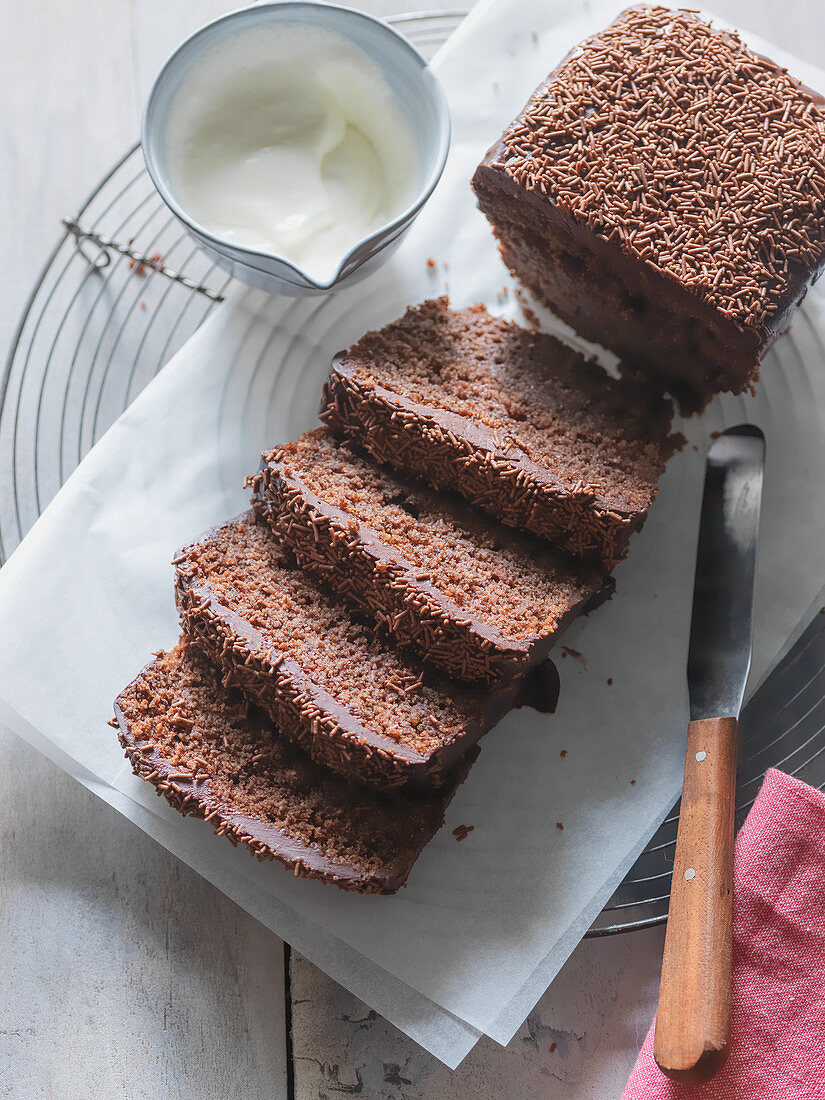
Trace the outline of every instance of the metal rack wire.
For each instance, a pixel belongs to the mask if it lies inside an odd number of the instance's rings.
[[[737,828],[741,825],[756,796],[767,768],[776,767],[820,789],[825,788],[825,614],[825,609],[819,613],[743,711],[740,723],[743,747],[738,772],[736,814]],[[660,923],[666,919],[679,809],[678,803],[662,824],[588,933],[592,937]]]
[[[140,146],[136,143],[108,172],[73,217],[64,220],[62,235],[37,280],[14,337],[0,384],[0,561],[5,560],[88,450],[222,300],[231,280],[198,249],[159,198],[144,167]],[[467,12],[455,10],[434,13],[418,12],[389,19],[428,57],[443,44]]]
[[[8,557],[81,459],[126,407],[222,301],[231,281],[201,253],[164,207],[144,168],[139,145],[134,146],[114,165],[73,217],[64,220],[64,231],[35,284],[13,340],[0,383],[0,562]],[[779,766],[817,786],[825,787],[825,614],[820,614],[747,708],[742,720],[744,750],[740,771],[737,812],[740,822],[753,800],[766,766]],[[663,823],[588,934],[604,935],[659,923],[666,917],[678,812],[678,805]],[[461,21],[464,11],[408,14],[391,19],[427,55],[434,53]]]

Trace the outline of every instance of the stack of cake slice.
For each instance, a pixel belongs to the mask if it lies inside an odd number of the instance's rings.
[[[280,731],[301,746],[313,759],[351,779],[389,790],[409,784],[432,787],[440,785],[451,765],[510,707],[517,683],[491,695],[453,683],[410,660],[380,638],[374,629],[291,564],[268,527],[258,525],[249,513],[212,530],[177,556],[176,598],[184,630],[223,673],[225,678],[268,714]]]
[[[158,656],[116,701],[116,725],[132,765],[178,810],[203,817],[230,840],[306,875],[352,890],[390,892],[402,884],[476,755],[476,742],[510,709],[527,701],[551,710],[555,683],[545,659],[567,624],[611,595],[613,569],[656,494],[656,482],[672,449],[669,405],[627,380],[618,381],[550,337],[536,336],[490,316],[482,307],[453,312],[444,299],[424,304],[335,359],[321,408],[328,425],[266,453],[250,479],[253,509],[206,532],[175,556],[175,595],[184,634],[176,650]]]
[[[554,687],[545,658],[567,623],[611,594],[611,573],[646,518],[666,463],[677,444],[663,388],[694,408],[722,389],[739,392],[756,383],[761,357],[825,262],[825,117],[823,99],[690,12],[638,6],[573,52],[554,70],[478,167],[473,186],[514,274],[584,335],[611,347],[625,360],[618,380],[556,340],[494,318],[481,306],[453,312],[445,298],[424,303],[334,358],[320,412],[326,427],[269,451],[250,480],[253,510],[207,532],[177,555],[175,591],[184,634],[176,649],[156,657],[116,701],[116,726],[133,767],[177,808],[210,821],[219,834],[301,874],[359,891],[391,892],[401,886],[475,757],[479,738],[511,707]]]

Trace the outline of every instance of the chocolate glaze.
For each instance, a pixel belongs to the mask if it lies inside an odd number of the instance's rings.
[[[594,233],[555,204],[552,197],[520,186],[508,176],[501,165],[507,154],[505,143],[500,138],[488,150],[473,176],[473,188],[485,182],[540,212],[573,247],[586,247],[592,250],[600,262],[639,283],[642,292],[651,296],[673,301],[709,324],[717,324],[726,332],[731,331],[731,345],[742,344],[746,349],[763,353],[776,337],[786,331],[792,315],[821,269],[812,271],[797,264],[792,266],[787,290],[780,305],[767,323],[755,332],[721,316],[711,304],[699,298],[665,269],[658,270],[628,252],[616,241]],[[542,90],[552,83],[556,70],[535,91]]]
[[[619,244],[590,231],[554,204],[551,198],[518,186],[498,164],[505,148],[500,141],[490,148],[471,180],[483,213],[487,214],[502,244],[502,255],[509,269],[541,300],[542,291],[510,247],[505,229],[499,224],[491,205],[495,192],[536,211],[543,221],[531,229],[537,243],[549,229],[565,242],[565,248],[575,255],[592,255],[594,265],[635,288],[640,296],[677,315],[698,318],[718,343],[719,384],[715,388],[737,393],[749,388],[758,377],[758,364],[777,338],[788,330],[792,317],[821,271],[794,269],[782,306],[759,331],[744,328],[721,314],[664,271],[659,270],[625,252]],[[678,397],[683,412],[701,411],[709,396],[673,372],[664,360],[650,361],[640,350],[612,340],[605,332],[593,332],[568,305],[556,300],[543,303],[585,337],[609,347],[631,366],[640,366],[662,382],[663,387]],[[574,279],[566,281],[570,298],[588,308],[592,305],[592,291],[584,281],[578,287]],[[535,263],[546,262],[537,255]]]
[[[173,807],[184,815],[208,820],[215,831],[225,835],[233,845],[244,844],[257,859],[279,861],[296,875],[331,883],[342,889],[364,893],[392,894],[405,884],[413,864],[433,834],[421,834],[420,843],[403,858],[400,854],[379,871],[372,874],[334,859],[269,821],[250,816],[227,804],[212,792],[208,776],[186,774],[150,747],[138,743],[122,705],[123,696],[119,696],[114,705],[115,722],[119,740],[136,775],[152,783]],[[479,752],[475,748],[461,760],[439,793],[445,809],[456,790],[466,777]],[[262,714],[253,711],[249,722],[265,726],[266,720]],[[155,662],[150,662],[143,671],[148,671]]]
[[[219,530],[216,526],[176,555],[175,596],[185,634],[197,642],[232,683],[269,714],[280,730],[298,743],[315,761],[350,779],[388,790],[409,784],[428,788],[439,787],[454,764],[511,708],[519,684],[510,683],[497,692],[486,695],[438,680],[436,686],[476,715],[452,741],[425,755],[412,747],[365,727],[356,715],[313,680],[294,658],[273,648],[270,642],[242,616],[222,604],[210,586],[194,582],[183,567],[189,553]],[[251,522],[249,512],[227,523]]]
[[[593,256],[595,266],[638,290],[639,295],[679,316],[696,317],[719,345],[717,390],[744,391],[758,379],[758,364],[776,338],[787,331],[792,317],[811,285],[820,275],[825,258],[814,268],[791,262],[785,291],[768,318],[756,327],[727,318],[666,269],[658,269],[628,251],[621,241],[594,232],[557,205],[553,195],[519,185],[504,169],[508,153],[505,137],[523,115],[527,104],[489,149],[473,175],[472,186],[500,241],[505,264],[540,299],[544,298],[539,281],[533,278],[495,210],[496,195],[507,199],[512,210],[520,207],[534,211],[537,219],[530,232],[536,243],[535,264],[548,262],[540,253],[541,238],[550,231],[574,255]],[[706,385],[695,390],[665,363],[647,360],[643,351],[609,339],[607,321],[600,332],[590,331],[575,303],[577,294],[583,311],[592,306],[592,287],[568,277],[566,301],[545,301],[546,305],[585,336],[609,347],[632,364],[641,366],[659,378],[679,399],[684,412],[698,411],[711,396]],[[568,60],[575,54],[575,46],[534,90],[527,103],[551,86]],[[798,85],[821,108],[825,103],[825,97],[804,85]],[[770,59],[758,54],[758,58],[776,72],[785,71]],[[628,12],[647,5],[633,5],[619,14],[616,23]]]
[[[553,660],[548,658],[529,672],[522,682],[522,686],[515,704],[517,708],[527,706],[537,710],[542,713],[555,713],[560,693],[560,678],[558,669]]]
[[[453,677],[483,682],[493,689],[540,663],[572,620],[606,600],[615,588],[613,580],[600,571],[580,566],[578,575],[572,574],[570,562],[535,540],[499,525],[496,538],[551,570],[570,575],[571,592],[580,586],[581,600],[560,616],[554,632],[517,639],[504,637],[487,622],[469,616],[397,549],[386,544],[378,533],[343,510],[318,498],[274,451],[264,457],[261,471],[251,481],[254,493],[252,503],[257,518],[269,524],[280,541],[295,553],[302,567],[310,569],[323,559],[322,577],[345,598],[355,601],[359,609],[377,617],[401,643],[413,645],[421,656]],[[489,524],[459,498],[441,494],[434,503],[464,531],[489,531]],[[395,477],[411,498],[422,490]]]
[[[624,557],[632,534],[643,526],[653,495],[645,508],[633,507],[620,499],[607,500],[587,485],[574,491],[516,447],[504,451],[491,428],[448,410],[412,402],[405,395],[357,379],[357,365],[349,361],[345,351],[335,355],[322,395],[320,418],[335,434],[347,438],[397,469],[423,476],[438,489],[454,490],[507,525],[536,535],[577,556],[601,563],[607,573]]]
[[[499,138],[489,149],[474,173],[472,184],[476,192],[486,182],[511,198],[541,213],[544,217],[573,248],[586,248],[592,251],[600,262],[638,283],[642,292],[658,298],[670,298],[689,307],[691,311],[709,323],[720,322],[722,326],[736,329],[739,335],[745,331],[724,318],[708,303],[698,298],[665,270],[658,270],[628,252],[616,241],[595,233],[577,221],[563,209],[556,205],[552,197],[520,186],[505,172],[502,163],[507,154],[506,144]],[[757,349],[767,337],[767,331],[762,338],[752,333],[746,346]],[[538,87],[534,95],[552,83],[556,69]],[[794,305],[789,295],[789,302],[784,313]]]
[[[515,445],[506,450],[502,449],[492,430],[483,424],[451,411],[413,402],[402,394],[377,384],[372,387],[377,399],[434,424],[468,443],[475,449],[482,449],[499,462],[503,461],[524,470],[535,481],[562,497],[592,504],[598,510],[615,512],[624,519],[631,520],[636,518],[637,510],[616,497],[608,498],[588,487],[574,493],[553,473],[537,463]],[[330,381],[333,386],[336,376],[353,381],[357,369],[348,359],[348,352],[342,351],[334,356],[331,364]]]

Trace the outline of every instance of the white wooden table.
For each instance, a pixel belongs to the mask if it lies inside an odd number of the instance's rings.
[[[305,961],[293,956],[287,982],[282,943],[142,833],[10,734],[1,733],[0,749],[0,1098],[60,1100],[90,1097],[312,1100],[343,1095],[434,1100],[611,1100],[619,1097],[655,1006],[662,938],[661,929],[581,945],[506,1051],[484,1040],[453,1074]],[[60,217],[72,212],[118,155],[136,139],[142,102],[163,59],[187,32],[235,5],[225,0],[3,0],[0,69],[4,77],[4,108],[0,128],[0,302],[0,348],[4,353],[32,282],[59,231]],[[713,0],[714,11],[813,61],[820,61],[825,15],[817,0]],[[410,9],[408,0],[360,0],[362,6],[380,15]],[[428,0],[420,8],[454,7],[448,0]]]

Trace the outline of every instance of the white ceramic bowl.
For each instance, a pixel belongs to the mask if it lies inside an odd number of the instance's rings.
[[[143,116],[142,145],[148,171],[163,200],[204,251],[224,270],[246,283],[264,290],[295,296],[321,294],[363,278],[377,268],[393,252],[434,189],[442,173],[449,148],[450,132],[449,110],[443,90],[425,60],[406,38],[387,24],[358,10],[307,0],[286,0],[282,2],[262,3],[227,14],[194,33],[170,57],[155,80]],[[310,24],[341,33],[367,54],[381,71],[411,127],[419,151],[418,177],[414,200],[401,214],[363,239],[343,257],[335,274],[327,283],[318,283],[290,261],[275,254],[239,247],[214,234],[192,219],[179,201],[170,180],[167,156],[167,127],[171,107],[177,93],[193,66],[205,60],[211,50],[240,31],[281,22]]]

